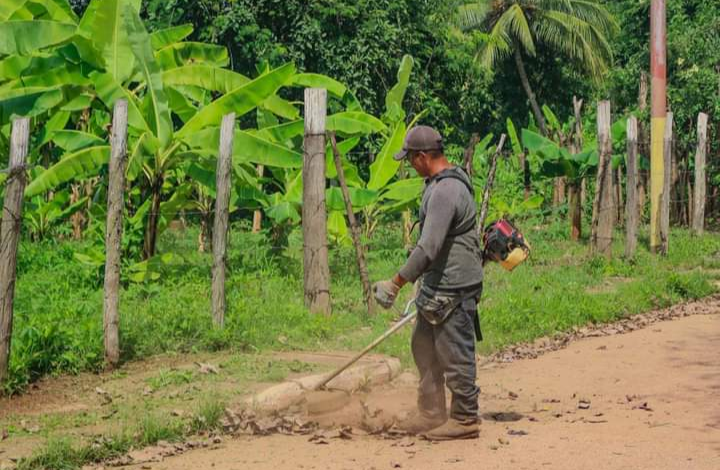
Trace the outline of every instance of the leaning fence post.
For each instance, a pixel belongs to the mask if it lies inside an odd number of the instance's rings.
[[[695,158],[695,171],[694,206],[692,219],[694,232],[699,235],[703,233],[704,229],[704,222],[706,198],[706,180],[705,173],[707,142],[707,133],[708,115],[704,113],[699,113],[697,125],[697,148]]]
[[[127,118],[128,104],[126,100],[120,99],[115,102],[112,125],[111,144],[111,154],[109,164],[109,178],[107,198],[106,233],[106,251],[104,285],[103,323],[104,329],[104,347],[106,364],[113,368],[118,364],[120,355],[119,340],[119,294],[122,228],[124,200],[123,195],[125,183],[125,173],[127,134]]]
[[[226,308],[225,283],[226,271],[226,251],[229,213],[230,183],[232,164],[232,155],[235,119],[235,113],[231,113],[224,116],[222,122],[220,136],[219,153],[216,174],[216,199],[213,232],[213,256],[212,279],[212,305],[213,321],[216,326],[220,327],[224,326],[224,319]]]
[[[3,206],[2,226],[0,230],[0,385],[7,379],[10,353],[12,329],[14,292],[16,272],[17,249],[20,235],[22,216],[22,206],[26,182],[25,165],[25,159],[28,151],[29,137],[29,118],[20,118],[13,121],[10,145],[10,155],[7,181]]]
[[[346,211],[350,227],[353,244],[356,251],[356,258],[364,296],[368,314],[370,317],[374,312],[374,304],[366,261],[364,256],[359,227],[353,211],[352,204],[342,165],[341,155],[338,150],[335,133],[329,133],[329,138],[334,156],[334,160],[336,168],[338,180],[346,207]]]
[[[627,259],[634,258],[637,242],[637,228],[639,215],[638,192],[638,163],[637,159],[638,141],[638,126],[636,117],[631,115],[627,121],[627,180],[626,189],[627,193],[626,202],[626,233],[625,256]]]

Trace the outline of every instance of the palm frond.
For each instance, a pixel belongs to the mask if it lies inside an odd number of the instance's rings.
[[[489,13],[492,9],[491,2],[488,0],[483,0],[464,4],[459,7],[454,15],[453,22],[456,26],[463,30],[465,30],[481,28],[484,24]]]
[[[539,4],[542,4],[541,10],[546,12],[555,11],[571,15],[588,23],[593,25],[606,35],[616,34],[619,30],[619,26],[615,18],[607,9],[604,5],[595,0],[537,0]]]
[[[518,41],[529,55],[535,56],[535,47],[533,35],[522,7],[519,4],[515,3],[502,14],[496,23],[493,29],[498,28],[504,32],[507,37]]]
[[[612,60],[612,51],[607,38],[600,29],[593,24],[584,21],[567,13],[556,11],[547,11],[537,16],[534,26],[535,32],[539,40],[554,47],[571,59],[582,63],[592,77],[598,79],[607,69]]]

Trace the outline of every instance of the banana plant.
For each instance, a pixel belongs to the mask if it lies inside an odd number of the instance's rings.
[[[298,113],[294,106],[276,96],[276,92],[294,76],[294,67],[290,64],[271,70],[252,80],[241,75],[221,68],[227,64],[227,53],[224,48],[199,43],[179,42],[192,31],[189,27],[172,28],[149,35],[139,17],[137,9],[139,3],[120,0],[93,0],[76,28],[76,34],[89,40],[106,64],[104,70],[93,70],[89,75],[93,86],[91,100],[100,104],[108,113],[120,97],[128,101],[129,142],[128,181],[142,180],[142,198],[151,200],[146,214],[143,259],[154,256],[159,226],[163,214],[160,208],[168,191],[171,199],[177,186],[165,185],[167,179],[181,183],[175,176],[190,165],[218,152],[216,145],[198,147],[192,145],[206,129],[214,129],[226,113],[235,112],[239,117],[261,105],[286,118],[296,118]],[[99,171],[109,158],[109,148],[104,137],[100,142],[67,154],[28,185],[26,195],[30,197],[46,192],[77,177]],[[241,160],[254,153],[273,154],[274,143],[238,130],[235,158]],[[183,124],[175,130],[173,115]],[[136,206],[145,204],[141,199]]]
[[[88,199],[87,196],[72,202],[71,197],[68,190],[63,190],[54,194],[51,199],[47,200],[40,196],[36,196],[28,200],[25,204],[23,210],[23,219],[32,240],[37,241],[44,239],[50,232],[54,228],[73,214],[84,207]]]

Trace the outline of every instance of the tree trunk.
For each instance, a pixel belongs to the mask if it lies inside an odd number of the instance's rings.
[[[475,148],[480,139],[478,133],[473,133],[470,140],[468,147],[464,151],[463,167],[468,175],[472,178],[473,172],[473,159]]]
[[[539,106],[534,93],[531,88],[526,72],[523,60],[521,56],[520,47],[521,47],[517,40],[514,40],[514,57],[519,76],[524,90],[530,102],[532,110],[538,125],[538,127],[544,136],[548,135],[546,124],[540,106]]]
[[[580,198],[580,189],[579,184],[575,181],[568,182],[569,212],[571,223],[571,240],[576,241],[580,239],[582,235],[582,208]]]
[[[529,199],[531,191],[531,184],[529,164],[526,155],[523,151],[518,157],[519,159],[520,167],[522,171],[524,191],[524,199],[527,200]]]
[[[143,260],[146,260],[155,255],[157,239],[157,232],[160,214],[161,195],[163,183],[163,178],[161,175],[157,175],[154,179],[151,188],[151,194],[152,200],[145,233],[143,251]]]
[[[261,229],[262,213],[259,209],[254,211],[253,218],[252,233],[259,233]],[[258,178],[262,178],[264,173],[264,165],[257,165],[256,169]],[[258,189],[262,189],[260,184]]]

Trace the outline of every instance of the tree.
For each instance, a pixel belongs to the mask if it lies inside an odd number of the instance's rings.
[[[476,59],[483,66],[493,68],[512,54],[521,83],[530,103],[533,114],[542,133],[548,135],[545,119],[529,81],[523,56],[535,57],[538,47],[546,47],[564,55],[575,62],[594,80],[598,80],[607,69],[612,59],[612,53],[608,38],[617,28],[617,24],[605,7],[593,0],[483,0],[464,4],[457,9],[456,22],[460,28],[466,31],[480,31],[480,39]]]

